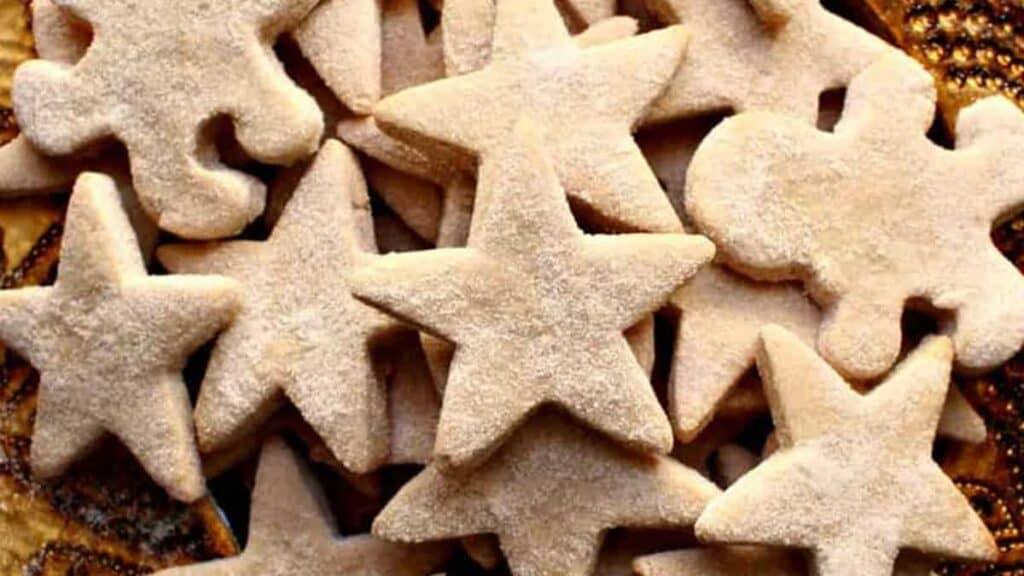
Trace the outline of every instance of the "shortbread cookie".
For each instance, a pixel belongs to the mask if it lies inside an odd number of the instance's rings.
[[[382,100],[373,112],[379,126],[426,150],[448,148],[485,160],[509,140],[515,122],[527,112],[546,128],[545,149],[552,155],[559,177],[571,199],[600,227],[678,233],[682,226],[629,132],[674,73],[686,43],[686,33],[678,26],[591,48],[581,48],[572,40],[551,0],[498,2],[491,62],[479,71],[406,90]],[[616,90],[605,89],[614,83]]]
[[[390,445],[389,464],[425,464],[429,462],[433,449],[441,404],[439,395],[416,334],[409,334],[407,339],[403,339],[400,348],[390,355],[393,371],[388,381],[388,411],[390,427]]]
[[[35,0],[31,3],[32,15],[32,30],[36,51],[39,57],[45,60],[70,64],[77,63],[84,55],[92,39],[92,32],[87,23],[75,17],[71,12],[56,5],[53,0]]]
[[[383,95],[389,95],[407,88],[440,79],[445,76],[444,59],[441,33],[437,30],[428,36],[425,31],[418,0],[383,0],[382,32],[383,60],[382,81]]]
[[[232,118],[238,140],[250,156],[265,163],[287,164],[314,152],[324,125],[315,102],[288,79],[268,46],[276,35],[298,24],[317,0],[233,0],[219,3],[206,0],[148,0],[143,19],[134,0],[54,0],[55,4],[91,23],[96,35],[85,56],[75,66],[37,59],[20,66],[15,77],[13,92],[16,115],[26,136],[46,155],[67,155],[110,135],[124,142],[130,154],[134,183],[143,206],[160,227],[186,237],[205,238],[236,234],[263,210],[265,191],[259,180],[218,164],[213,144],[203,127],[215,114]]]
[[[445,393],[435,455],[446,464],[463,465],[479,461],[496,448],[539,404],[558,403],[576,417],[616,439],[644,451],[668,452],[672,444],[671,430],[647,378],[622,336],[623,331],[663,304],[671,292],[713,257],[714,247],[702,237],[679,234],[643,234],[612,236],[586,236],[578,229],[551,163],[543,154],[543,138],[532,123],[525,122],[516,128],[513,139],[481,166],[477,212],[468,248],[390,255],[353,274],[350,283],[361,298],[458,345]]]
[[[813,555],[814,574],[876,576],[890,575],[899,549],[908,548],[945,557],[984,560],[994,559],[998,551],[993,539],[964,496],[931,458],[935,431],[947,393],[953,350],[947,337],[929,337],[880,385],[867,395],[857,394],[828,364],[791,333],[773,325],[762,330],[763,347],[757,362],[772,409],[780,449],[763,463],[745,475],[708,506],[695,527],[698,537],[705,542],[760,544],[808,549]]]
[[[717,244],[725,261],[764,280],[801,278],[827,313],[817,341],[822,355],[841,372],[853,378],[872,378],[885,372],[897,358],[901,345],[900,320],[908,300],[922,300],[950,315],[943,328],[954,340],[958,367],[969,372],[993,368],[1014,355],[1024,341],[1024,277],[991,243],[990,228],[1024,202],[1024,163],[1019,159],[1024,138],[1024,114],[1000,97],[981,101],[960,114],[958,149],[951,152],[932,143],[925,134],[934,116],[935,92],[931,76],[907,56],[887,57],[856,78],[849,88],[844,115],[833,134],[818,131],[799,120],[757,112],[726,120],[707,138],[694,158],[687,186],[687,213]]]
[[[148,276],[132,228],[122,208],[114,182],[108,177],[92,173],[81,175],[70,201],[55,286],[0,291],[0,339],[30,361],[40,371],[40,394],[31,449],[32,471],[43,479],[59,475],[91,449],[108,432],[123,442],[157,483],[178,499],[190,502],[204,495],[205,489],[193,438],[191,407],[180,373],[189,354],[229,322],[239,308],[238,286],[228,278],[204,276]]]
[[[987,435],[985,421],[970,404],[955,384],[950,385],[948,394],[938,426],[938,436],[957,441],[975,444],[985,442]]]
[[[239,440],[274,411],[285,397],[292,402],[344,465],[355,472],[369,471],[383,464],[389,454],[385,390],[374,371],[368,344],[398,328],[394,321],[354,299],[345,280],[345,272],[368,260],[357,220],[370,217],[365,184],[354,155],[339,142],[328,141],[308,171],[266,242],[243,241],[162,246],[158,252],[159,259],[171,271],[187,273],[218,272],[237,279],[243,286],[243,308],[236,321],[217,339],[196,405],[196,424],[200,447],[204,452],[220,450]]]
[[[447,475],[433,463],[395,496],[374,523],[374,535],[399,542],[423,542],[491,532],[497,535],[514,576],[585,576],[593,572],[605,530],[615,527],[687,527],[719,490],[687,467],[664,457],[651,457],[630,453],[595,432],[585,430],[561,415],[542,413],[520,429],[492,458],[476,469]]]
[[[647,122],[658,122],[716,112],[762,110],[790,115],[813,124],[817,116],[821,92],[844,85],[883,54],[897,51],[854,24],[827,11],[818,0],[646,0],[665,22],[685,24],[692,34],[690,45],[677,74],[667,91],[653,106]]]
[[[739,546],[688,549],[654,554],[637,558],[632,565],[637,576],[806,576],[808,572],[804,560],[791,551],[759,547]],[[935,562],[916,554],[900,554],[893,572],[893,576],[934,576],[933,569]]]
[[[452,551],[449,544],[402,545],[386,542],[367,535],[339,538],[326,500],[313,474],[292,450],[278,437],[265,442],[261,455],[252,497],[249,533],[245,550],[239,556],[158,571],[158,576],[296,576],[427,576],[443,566]]]
[[[719,486],[726,487],[730,486],[745,474],[756,467],[760,461],[760,456],[744,447],[737,444],[730,443],[721,446],[715,454],[715,464],[712,477]]]
[[[382,95],[382,23],[380,0],[321,0],[292,33],[301,51],[336,97],[351,111],[360,114],[369,114]]]
[[[444,203],[444,192],[437,186],[427,181],[394,169],[369,157],[363,163],[366,178],[370,187],[385,204],[413,231],[424,240],[433,245],[437,242]]]

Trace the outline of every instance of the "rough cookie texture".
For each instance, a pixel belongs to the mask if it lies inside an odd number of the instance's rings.
[[[315,4],[317,0],[149,0],[141,12],[134,0],[54,0],[55,4],[92,24],[95,38],[83,58],[74,65],[42,60],[29,61],[17,69],[13,91],[15,110],[24,134],[46,155],[67,155],[110,135],[122,141],[130,153],[134,182],[142,205],[162,229],[190,238],[209,238],[235,234],[263,211],[265,188],[257,179],[218,164],[216,149],[203,125],[221,115],[234,120],[235,134],[246,152],[261,162],[286,165],[315,151],[323,128],[322,115],[313,99],[290,81],[268,47],[276,35],[295,26]]]
[[[40,371],[40,395],[31,448],[32,472],[46,479],[62,473],[109,432],[124,443],[151,476],[175,498],[191,502],[206,493],[195,447],[190,404],[180,373],[189,354],[229,322],[238,310],[238,287],[231,279],[213,276],[148,276],[132,229],[111,178],[89,172],[80,177],[70,202],[55,286],[0,291],[0,339],[30,361]]]
[[[367,241],[359,221],[370,217],[364,181],[355,156],[339,142],[328,141],[308,171],[266,242],[238,241],[200,245],[161,246],[157,257],[171,270],[184,273],[204,273],[214,271],[237,279],[244,288],[243,307],[236,321],[217,339],[196,406],[196,424],[201,450],[213,452],[238,441],[274,411],[284,397],[293,403],[345,466],[360,473],[381,465],[389,455],[385,388],[374,371],[368,344],[398,329],[397,323],[352,296],[344,274],[371,258],[363,247]]]
[[[743,476],[707,508],[695,526],[697,535],[703,541],[796,547],[811,550],[814,575],[882,576],[891,574],[899,549],[907,548],[951,558],[994,559],[998,553],[994,539],[961,492],[931,458],[934,435],[947,393],[953,353],[951,342],[945,337],[929,337],[881,384],[866,396],[858,394],[822,359],[796,337],[776,325],[763,329],[758,364],[772,411],[779,447],[765,462]]]
[[[561,405],[576,417],[616,439],[646,451],[668,452],[672,444],[671,430],[645,374],[623,337],[623,331],[663,304],[671,292],[713,257],[714,247],[703,238],[678,234],[644,234],[609,236],[585,236],[576,225],[550,162],[543,154],[543,139],[530,122],[516,128],[514,139],[481,166],[477,213],[468,248],[390,255],[352,275],[353,293],[458,345],[444,395],[435,456],[458,466],[480,460],[499,445],[537,406],[550,401]]]
[[[561,181],[571,199],[582,207],[597,227],[677,233],[682,227],[630,133],[654,99],[661,94],[675,71],[686,43],[686,33],[678,26],[590,48],[581,48],[571,37],[551,0],[525,0],[498,3],[490,64],[478,71],[405,90],[382,100],[375,109],[375,119],[382,128],[426,150],[448,148],[485,161],[508,141],[515,124],[523,114],[533,115],[546,129],[545,147],[552,156]]]
[[[428,576],[442,566],[451,552],[451,546],[443,543],[415,545],[394,544],[366,535],[338,538],[326,499],[309,469],[280,438],[272,438],[265,443],[261,454],[252,500],[248,542],[245,550],[236,557],[158,571],[157,576],[296,576]]]
[[[946,313],[942,327],[955,341],[957,367],[971,372],[992,368],[1010,358],[1024,343],[1024,276],[991,244],[991,226],[1024,203],[1024,173],[1021,152],[1024,141],[1024,114],[1003,98],[986,99],[965,110],[960,116],[956,151],[946,150],[932,143],[925,134],[934,116],[935,93],[931,77],[908,57],[897,55],[884,58],[856,78],[849,88],[845,110],[834,134],[816,130],[800,120],[771,114],[751,113],[725,120],[704,142],[694,158],[688,178],[686,204],[688,214],[719,247],[723,260],[762,280],[802,279],[826,313],[817,343],[822,355],[845,375],[858,379],[880,376],[893,364],[901,348],[901,316],[908,303],[923,302]]]
[[[720,493],[716,487],[692,470],[666,457],[649,457],[628,452],[598,434],[583,429],[559,414],[541,413],[520,430],[489,460],[477,469],[448,475],[433,464],[404,487],[374,521],[374,535],[399,542],[419,542],[490,533],[496,534],[513,573],[519,576],[585,576],[593,572],[604,533],[614,527],[687,527],[709,501]]]
[[[690,549],[649,555],[637,558],[633,565],[635,573],[640,576],[806,576],[808,571],[804,561],[792,552],[767,548],[739,546]],[[936,562],[916,554],[901,554],[893,571],[893,576],[929,576]]]
[[[662,122],[677,118],[730,110],[736,112],[759,110],[791,115],[813,124],[817,116],[820,94],[829,89],[844,86],[857,74],[887,52],[896,52],[882,41],[854,24],[827,11],[818,0],[645,0],[664,21],[684,24],[692,34],[689,47],[678,72],[667,91],[653,106],[647,122]]]

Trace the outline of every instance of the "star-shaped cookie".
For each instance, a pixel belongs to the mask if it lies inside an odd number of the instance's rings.
[[[732,546],[724,547],[696,548],[655,554],[640,557],[635,560],[633,566],[635,573],[639,576],[803,576],[809,574],[804,561],[791,551],[758,547]],[[929,576],[936,562],[915,554],[901,554],[893,571],[893,576]]]
[[[880,576],[891,574],[899,549],[906,548],[953,558],[988,560],[997,556],[995,541],[963,495],[932,459],[932,445],[948,386],[953,353],[951,342],[945,337],[929,337],[878,386],[867,395],[859,395],[822,359],[794,335],[777,326],[764,328],[758,363],[772,410],[780,449],[740,479],[706,508],[695,528],[701,541],[771,545],[808,549],[813,555],[814,574]]]
[[[791,115],[813,125],[818,113],[820,95],[827,90],[844,86],[858,73],[888,51],[896,51],[881,40],[825,9],[819,0],[646,0],[652,9],[666,22],[685,25],[692,35],[689,47],[677,74],[665,93],[652,107],[647,122],[663,122],[674,119],[730,110],[736,112],[762,110]]]
[[[347,576],[427,576],[443,566],[451,551],[451,546],[443,543],[418,545],[403,545],[386,542],[367,535],[338,538],[327,502],[312,473],[293,451],[280,438],[274,437],[265,442],[261,453],[252,500],[248,541],[245,549],[239,556],[158,571],[157,576]]]
[[[203,125],[218,114],[233,119],[237,139],[252,158],[270,164],[289,164],[316,151],[323,127],[322,114],[313,99],[290,80],[269,47],[276,35],[294,27],[316,4],[316,0],[148,0],[142,13],[135,0],[53,0],[56,5],[91,23],[95,38],[82,59],[73,65],[36,59],[18,67],[12,93],[17,117],[25,135],[46,155],[67,155],[110,136],[121,140],[129,151],[134,181],[141,203],[160,227],[185,237],[209,238],[235,234],[263,211],[266,190],[257,179],[219,164],[213,139]]]
[[[994,224],[1024,205],[1024,113],[1003,98],[989,98],[972,105],[959,116],[957,150],[943,149],[925,136],[935,111],[935,91],[932,76],[906,55],[887,56],[855,78],[848,91],[844,113],[834,133],[822,132],[795,118],[754,112],[727,119],[707,137],[694,157],[688,177],[685,209],[701,231],[715,240],[725,262],[763,280],[801,279],[826,312],[817,348],[830,363],[850,378],[865,379],[881,376],[896,360],[902,345],[901,317],[907,304],[942,311],[942,327],[954,340],[958,368],[972,372],[994,368],[1017,352],[1024,341],[1024,276],[995,247],[989,235]]]
[[[32,472],[43,478],[58,476],[109,432],[124,443],[154,480],[178,500],[193,501],[206,493],[194,442],[191,407],[180,373],[189,354],[229,322],[240,307],[238,285],[220,276],[148,276],[132,229],[113,180],[97,173],[86,173],[79,178],[69,204],[57,278],[53,286],[0,291],[0,339],[31,362],[40,371],[40,394],[31,447]]]
[[[710,499],[720,494],[717,488],[692,470],[668,458],[639,455],[625,450],[601,435],[582,428],[562,415],[542,412],[521,428],[492,458],[476,469],[447,474],[433,464],[404,487],[374,521],[374,534],[385,539],[402,542],[421,542],[487,533],[496,534],[513,573],[519,576],[584,576],[593,572],[604,533],[612,527],[688,527]]]
[[[671,292],[713,257],[714,247],[703,238],[681,234],[640,234],[613,236],[586,236],[578,229],[550,161],[543,154],[543,139],[532,122],[521,122],[510,141],[481,165],[476,216],[467,248],[390,255],[353,274],[350,281],[355,295],[458,345],[445,391],[435,453],[443,462],[461,466],[482,459],[542,403],[557,403],[586,423],[640,450],[666,452],[672,447],[671,430],[645,374],[623,337],[623,331],[663,304]]]
[[[352,297],[344,274],[369,259],[362,220],[370,217],[364,181],[353,153],[336,141],[328,141],[302,180],[268,240],[161,246],[157,257],[170,270],[183,273],[220,273],[239,280],[243,288],[243,307],[236,321],[216,342],[199,395],[195,416],[200,448],[205,452],[214,452],[235,443],[272,413],[284,398],[292,402],[345,466],[360,473],[382,465],[389,454],[385,389],[374,370],[368,345],[397,328],[396,322]]]
[[[451,149],[485,160],[506,144],[516,123],[523,114],[533,115],[546,131],[545,144],[568,195],[596,227],[678,233],[682,226],[630,133],[675,72],[686,43],[686,33],[677,26],[589,48],[581,48],[571,37],[551,0],[522,0],[498,3],[490,63],[478,71],[405,90],[382,100],[374,110],[375,121],[384,129],[426,150]]]

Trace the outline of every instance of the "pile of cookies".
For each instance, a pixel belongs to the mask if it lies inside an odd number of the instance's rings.
[[[32,474],[57,478],[113,435],[172,498],[191,503],[207,495],[206,479],[258,457],[244,552],[238,557],[167,569],[167,574],[453,575],[505,569],[515,576],[927,575],[944,560],[992,562],[1000,551],[985,525],[931,456],[937,434],[953,442],[983,442],[985,425],[949,379],[997,368],[1024,345],[1024,276],[992,246],[989,230],[1024,205],[1024,113],[1001,96],[981,100],[960,113],[952,150],[928,138],[936,111],[934,80],[917,62],[812,0],[448,0],[432,5],[402,0],[34,0],[33,21],[39,58],[19,67],[12,90],[21,136],[0,149],[0,196],[46,195],[72,187],[57,277],[52,286],[0,291],[0,340],[40,370],[40,393],[31,446]],[[355,482],[399,464],[420,467],[375,516],[371,534],[341,536],[310,456]],[[193,403],[182,370],[206,343],[210,347]],[[903,327],[908,310],[930,321],[923,337]]]

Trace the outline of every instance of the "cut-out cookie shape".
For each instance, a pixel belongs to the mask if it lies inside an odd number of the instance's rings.
[[[252,499],[248,541],[245,549],[239,556],[158,571],[158,576],[231,576],[244,574],[250,576],[427,576],[443,566],[452,551],[449,544],[402,545],[386,542],[367,535],[341,537],[337,535],[329,506],[315,476],[291,449],[278,437],[265,442],[261,454]]]
[[[51,0],[32,0],[32,30],[36,51],[40,58],[51,61],[73,64],[79,61],[84,55],[92,39],[92,32],[87,24],[56,4]]]
[[[322,0],[302,21],[292,34],[302,53],[338,99],[351,111],[360,114],[369,114],[382,95],[382,32],[380,0]]]
[[[393,371],[388,382],[388,411],[390,427],[390,447],[389,464],[425,464],[429,462],[433,449],[441,404],[439,395],[416,334],[409,334],[409,338],[402,341],[401,347],[392,354],[391,361]]]
[[[684,24],[692,34],[689,47],[677,74],[665,93],[653,106],[646,121],[657,122],[729,110],[737,112],[761,110],[794,116],[813,125],[818,113],[821,92],[847,85],[851,79],[885,53],[895,50],[873,35],[825,9],[819,0],[646,0],[653,10],[666,22]]]
[[[790,551],[759,547],[731,546],[688,549],[654,554],[637,558],[632,565],[637,576],[806,576],[808,571],[804,561],[797,555]],[[929,576],[936,562],[915,554],[903,554],[898,558],[893,572],[893,576]]]
[[[450,148],[485,161],[508,141],[515,124],[524,113],[534,116],[546,129],[545,148],[552,157],[562,183],[571,199],[589,214],[595,225],[633,230],[679,232],[681,225],[630,133],[674,73],[686,44],[686,33],[677,26],[594,47],[580,48],[569,34],[551,0],[524,0],[498,3],[490,64],[478,71],[405,90],[381,101],[374,112],[378,125],[424,150]]]
[[[383,0],[382,39],[383,60],[382,81],[383,95],[387,96],[403,89],[433,81],[441,78],[445,75],[442,37],[438,29],[428,36],[425,31],[419,4],[417,0]]]
[[[16,73],[13,92],[16,115],[26,136],[46,155],[67,155],[110,135],[122,141],[129,151],[135,187],[143,206],[160,227],[185,237],[208,238],[235,234],[263,211],[265,187],[256,179],[216,163],[216,150],[203,125],[220,114],[232,118],[236,135],[246,152],[262,163],[287,164],[315,152],[323,128],[321,114],[313,99],[290,81],[268,47],[277,34],[295,26],[315,4],[316,0],[234,0],[226,3],[203,0],[150,0],[142,19],[134,0],[53,0],[56,4],[90,23],[96,36],[83,58],[73,65],[37,60],[23,64]]]
[[[135,235],[122,208],[113,180],[90,172],[80,177],[70,201],[55,286],[0,291],[0,339],[30,361],[40,371],[40,394],[31,449],[32,472],[43,478],[59,475],[109,433],[121,440],[155,481],[177,499],[191,502],[206,493],[195,447],[190,402],[180,374],[190,353],[228,323],[238,310],[238,286],[229,279],[216,276],[147,276]]]
[[[492,458],[476,469],[446,475],[435,463],[406,485],[391,501],[374,523],[374,535],[399,542],[421,542],[487,533],[496,533],[514,576],[585,576],[593,572],[605,530],[617,527],[688,527],[709,501],[720,493],[716,487],[692,470],[668,458],[646,456],[630,453],[597,433],[585,430],[561,415],[545,412],[530,420]]]
[[[454,465],[469,464],[486,456],[542,403],[558,403],[579,419],[618,440],[645,451],[667,452],[672,446],[671,430],[644,372],[623,337],[623,331],[662,305],[671,292],[713,257],[714,247],[701,237],[678,234],[642,234],[611,236],[585,236],[577,227],[550,161],[542,154],[542,137],[531,122],[522,122],[502,151],[481,166],[477,211],[468,248],[390,255],[353,274],[350,281],[355,295],[458,345],[445,393],[434,456]]]
[[[906,548],[952,558],[991,560],[998,554],[995,542],[962,493],[930,457],[936,428],[946,396],[953,354],[951,342],[945,337],[929,337],[880,385],[867,395],[859,395],[819,356],[796,337],[779,327],[764,328],[758,363],[775,420],[779,449],[760,465],[743,476],[705,510],[695,528],[702,541],[782,546],[806,549],[812,553],[815,574],[875,576],[891,575],[899,549]]]
[[[199,395],[195,416],[200,448],[205,452],[218,451],[239,440],[272,413],[285,397],[292,402],[344,465],[355,472],[366,472],[382,464],[389,454],[385,388],[374,371],[368,345],[398,328],[395,321],[353,298],[343,274],[368,260],[367,239],[359,220],[369,218],[369,201],[356,158],[347,148],[335,141],[329,141],[314,161],[266,242],[240,241],[160,247],[157,258],[170,270],[182,273],[219,273],[237,279],[243,287],[243,306],[237,320],[217,339]]]
[[[896,359],[901,347],[901,317],[907,302],[924,301],[949,315],[943,329],[954,339],[958,367],[969,372],[993,368],[1012,356],[1024,341],[1024,277],[989,240],[992,224],[1024,203],[1024,172],[1021,151],[1024,140],[1024,115],[1009,102],[996,97],[976,103],[959,116],[957,150],[939,148],[924,135],[933,119],[935,93],[931,76],[905,55],[886,57],[853,80],[844,113],[833,134],[819,131],[796,119],[754,112],[726,120],[706,139],[694,158],[688,178],[686,208],[698,227],[716,241],[725,261],[765,281],[801,278],[827,313],[817,341],[822,355],[841,372],[853,378],[872,378],[884,373]]]

